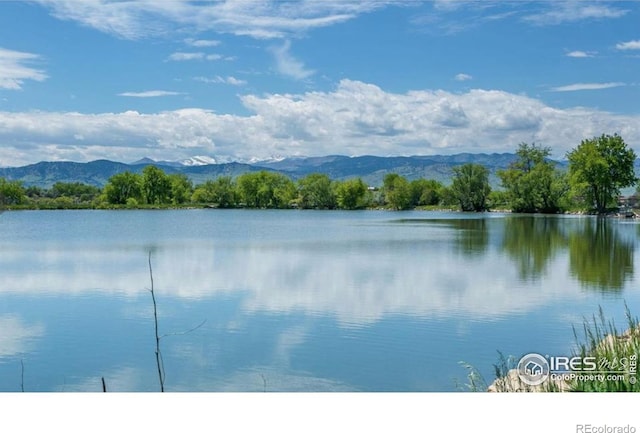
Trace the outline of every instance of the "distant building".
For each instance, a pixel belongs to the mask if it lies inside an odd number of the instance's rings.
[[[640,197],[637,192],[632,195],[628,196],[619,196],[618,199],[618,205],[621,207],[637,208],[639,203],[640,203]]]

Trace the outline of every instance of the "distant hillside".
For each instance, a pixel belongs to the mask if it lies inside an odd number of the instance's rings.
[[[490,181],[493,187],[499,186],[499,180],[496,175],[497,170],[507,168],[517,157],[513,154],[476,154],[464,153],[453,155],[394,157],[362,156],[352,157],[337,155],[318,157],[302,157],[288,158],[278,161],[268,161],[249,164],[236,162],[217,164],[187,166],[179,164],[153,161],[148,159],[140,160],[133,164],[127,164],[105,160],[94,161],[86,163],[64,162],[42,162],[22,167],[10,168],[0,168],[0,176],[10,180],[18,180],[29,186],[49,187],[57,182],[78,182],[98,186],[104,186],[109,178],[115,174],[126,171],[140,173],[146,165],[154,164],[159,166],[167,173],[185,173],[196,185],[223,175],[235,177],[250,171],[269,170],[283,173],[295,180],[314,172],[327,174],[331,179],[342,180],[359,176],[370,186],[381,186],[384,176],[389,173],[397,173],[411,180],[419,178],[435,179],[449,185],[451,180],[453,167],[468,163],[477,163],[486,166],[490,172]],[[636,160],[636,172],[640,172],[640,163]],[[560,167],[566,168],[566,162],[559,162]]]
[[[167,173],[184,173],[188,176],[197,184],[222,175],[237,176],[245,172],[260,170],[260,167],[253,167],[247,164],[233,163],[185,167],[186,166],[175,166],[156,163],[127,164],[105,160],[99,160],[86,163],[64,162],[42,162],[22,167],[10,168],[0,168],[0,176],[10,180],[20,180],[27,186],[50,187],[57,182],[78,182],[101,187],[105,185],[110,177],[115,174],[127,171],[139,173],[148,165],[158,165]]]
[[[110,176],[127,170],[134,171],[141,170],[142,166],[133,166],[121,163],[104,160],[98,160],[87,163],[63,162],[41,162],[26,166],[14,168],[0,168],[0,176],[10,180],[18,180],[23,182],[27,186],[32,186],[49,187],[57,182],[78,182],[98,186],[103,186]]]
[[[448,184],[452,176],[452,168],[466,163],[476,163],[484,165],[490,170],[492,183],[497,184],[496,170],[507,168],[516,158],[514,154],[476,154],[464,153],[453,155],[416,156],[404,157],[389,157],[367,156],[352,157],[335,155],[322,157],[296,158],[291,158],[280,161],[263,163],[262,166],[286,173],[295,178],[315,172],[326,173],[330,178],[340,180],[353,177],[361,177],[368,185],[380,186],[385,175],[392,172],[403,176],[410,180],[421,178],[434,179]]]

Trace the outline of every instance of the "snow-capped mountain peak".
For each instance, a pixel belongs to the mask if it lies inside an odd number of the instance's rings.
[[[215,158],[207,156],[194,156],[189,158],[179,161],[180,164],[184,166],[198,166],[215,164],[220,163]]]

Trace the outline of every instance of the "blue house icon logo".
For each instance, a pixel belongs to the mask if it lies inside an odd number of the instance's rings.
[[[543,366],[533,361],[529,361],[525,366],[525,373],[531,376],[535,376],[539,375],[543,373]]]
[[[532,386],[536,386],[545,382],[549,376],[550,370],[549,363],[545,357],[536,353],[531,353],[523,356],[520,360],[517,367],[518,374],[521,380],[526,384]]]

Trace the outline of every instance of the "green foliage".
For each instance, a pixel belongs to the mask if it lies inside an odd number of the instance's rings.
[[[253,172],[243,174],[237,179],[238,189],[241,201],[247,206],[253,208],[286,208],[290,206],[296,195],[296,190],[294,182],[283,174],[265,171]]]
[[[585,320],[583,324],[583,334],[580,338],[574,327],[574,335],[579,347],[574,355],[582,357],[593,356],[599,362],[606,361],[609,366],[608,370],[621,371],[628,371],[631,360],[637,362],[637,358],[640,351],[640,324],[637,318],[632,317],[629,308],[625,304],[627,321],[627,331],[619,332],[613,322],[605,319],[602,308],[600,308],[598,318],[594,315],[591,321]],[[640,392],[640,374],[637,370],[632,373],[628,373],[624,380],[592,380],[588,381],[575,379],[567,384],[570,391],[587,392]]]
[[[615,205],[615,200],[621,188],[633,186],[637,181],[634,171],[635,152],[627,146],[623,139],[618,134],[612,135],[603,135],[599,137],[583,140],[579,146],[568,153],[570,183],[576,197],[582,197],[588,207],[592,207],[599,213],[605,212],[609,206]]]
[[[528,213],[557,213],[561,207],[561,201],[568,188],[564,175],[557,170],[554,164],[546,160],[550,154],[550,148],[537,146],[533,144],[521,143],[516,153],[518,158],[509,169],[497,171],[505,190],[509,206],[513,212]]]
[[[109,179],[104,189],[104,194],[109,204],[120,205],[126,205],[131,197],[137,201],[142,201],[143,197],[142,192],[142,178],[140,175],[126,171],[112,176]]]
[[[403,177],[394,173],[390,173],[385,176],[383,182],[383,193],[385,202],[395,210],[404,210],[409,208],[412,203],[412,196],[409,182]]]
[[[139,202],[133,197],[128,197],[126,201],[126,207],[129,209],[135,209],[139,207]]]
[[[152,165],[144,167],[142,174],[142,190],[144,199],[147,204],[154,205],[171,204],[172,194],[172,183],[171,179],[164,171],[157,167]]]
[[[505,209],[509,208],[509,197],[507,192],[498,190],[492,190],[489,194],[487,198],[487,206],[492,209]]]
[[[59,182],[54,184],[50,190],[46,192],[46,196],[55,199],[58,207],[62,206],[66,203],[71,203],[71,207],[76,206],[88,206],[101,194],[101,189],[97,187],[78,182],[72,183],[67,183]],[[63,198],[67,198],[71,201],[63,200],[57,200]]]
[[[487,209],[487,198],[491,190],[488,179],[489,173],[486,167],[478,164],[469,163],[453,168],[454,177],[451,189],[453,196],[463,211],[483,211]]]
[[[349,179],[342,182],[335,182],[335,192],[337,199],[337,204],[340,209],[352,210],[365,208],[368,204],[367,185],[359,178],[354,179]]]
[[[192,196],[192,201],[196,203],[212,203],[221,208],[227,208],[236,207],[238,200],[237,195],[237,186],[233,179],[229,176],[222,176],[213,180],[209,180],[204,183],[196,187]]]
[[[4,178],[0,178],[0,206],[15,205],[20,205],[26,203],[26,195],[25,190],[21,182],[17,181],[8,181]]]
[[[76,207],[77,205],[71,197],[65,196],[61,196],[56,198],[53,200],[53,207],[57,209],[70,209]]]
[[[411,204],[414,206],[430,206],[439,204],[442,198],[444,187],[443,183],[430,179],[417,179],[410,182],[411,200]]]
[[[451,187],[444,186],[440,192],[441,199],[440,197],[440,204],[444,206],[459,206],[459,201]]]
[[[312,173],[298,181],[298,199],[300,207],[306,209],[331,209],[335,208],[337,204],[335,195],[331,185],[331,180],[327,175],[318,173]]]
[[[170,174],[169,177],[171,185],[171,195],[173,204],[178,205],[186,203],[190,201],[193,190],[193,185],[190,179],[184,174]]]

